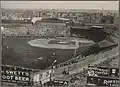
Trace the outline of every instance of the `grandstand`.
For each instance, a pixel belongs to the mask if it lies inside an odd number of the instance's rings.
[[[97,48],[101,49],[101,47],[108,47],[112,45],[116,45],[118,43],[114,43],[117,41],[117,37],[116,36],[118,32],[116,31],[114,35],[111,36],[111,33],[110,33],[106,31],[105,32],[106,28],[102,27],[103,28],[91,27],[92,28],[86,27],[86,29],[82,29],[81,29],[75,26],[76,25],[71,26],[71,28],[68,27],[67,28],[65,23],[57,22],[58,23],[44,22],[38,22],[33,25],[31,24],[24,24],[17,26],[19,25],[11,24],[7,25],[3,25],[2,33],[4,38],[3,41],[3,45],[6,44],[10,47],[9,48],[13,49],[13,51],[17,52],[16,49],[20,48],[18,47],[13,48],[12,44],[15,44],[14,41],[21,41],[27,45],[26,41],[28,41],[41,38],[50,39],[48,38],[65,37],[74,37],[74,36],[76,33],[76,37],[78,38],[82,36],[86,36],[84,37],[94,41],[97,44],[91,47],[95,48],[94,50],[95,52]],[[79,54],[85,54],[89,51],[84,52],[80,52],[90,48],[89,46],[94,45],[92,44],[87,44],[85,43],[81,45],[82,47],[78,49],[77,50],[76,55]],[[19,51],[18,54],[20,54],[23,58],[25,55],[28,59],[28,57],[34,57],[30,60],[33,61],[35,56],[35,53],[34,56],[27,56],[32,54],[26,53],[27,50],[28,51],[30,49],[38,50],[38,48],[33,48],[29,46],[26,46],[26,49],[25,53],[21,54]],[[66,53],[66,57],[64,61],[68,60],[69,58],[73,57],[74,53],[73,49],[72,51],[68,51],[69,54],[69,52],[72,53],[68,56]],[[36,54],[38,58],[42,56],[44,55],[40,55]],[[61,58],[59,63],[62,62],[64,57],[62,58]],[[110,32],[113,32],[116,30],[112,31],[112,30],[113,29],[108,29],[111,30]],[[13,43],[8,41],[11,39],[12,42],[13,40]],[[74,34],[74,35],[70,34],[70,32]],[[13,36],[13,38],[11,37],[8,36]],[[65,55],[63,54],[59,53],[62,55]],[[114,29],[114,27],[112,24],[111,27],[112,25]],[[19,44],[21,42],[17,43]],[[23,44],[19,45],[22,46],[22,45]],[[48,63],[47,67],[49,65]],[[84,28],[84,26],[82,27]],[[6,53],[5,55],[7,55]],[[45,59],[47,59],[46,57]],[[22,48],[21,49],[22,51]],[[60,55],[59,56],[60,58]]]
[[[68,29],[66,27],[64,23],[56,23],[58,24],[54,23],[56,24],[52,23],[38,23],[34,25],[28,25],[30,24],[26,25],[16,26],[15,25],[8,27],[7,25],[3,25],[4,29],[1,30],[3,30],[2,34],[5,36],[50,36],[48,37],[53,36],[66,36],[66,33]]]

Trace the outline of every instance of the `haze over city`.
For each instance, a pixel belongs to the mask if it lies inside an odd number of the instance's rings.
[[[45,9],[97,9],[112,10],[118,10],[119,8],[119,2],[117,1],[1,1],[1,7],[4,8],[16,8],[31,9],[35,8],[38,9],[42,8]]]

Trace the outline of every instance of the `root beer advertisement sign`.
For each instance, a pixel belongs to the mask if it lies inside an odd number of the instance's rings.
[[[1,78],[3,82],[17,83],[20,84],[28,84],[28,86],[31,81],[30,72],[30,70],[25,68],[13,66],[6,65],[2,65],[2,69],[1,74],[2,74]]]

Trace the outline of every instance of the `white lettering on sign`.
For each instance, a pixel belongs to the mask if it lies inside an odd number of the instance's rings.
[[[26,77],[14,76],[9,76],[3,75],[2,78],[4,80],[10,80],[23,81],[29,81],[29,79],[30,78]],[[14,79],[12,78],[14,77]]]
[[[18,75],[25,76],[23,75],[28,76],[29,76],[29,73],[27,72],[13,71],[10,71],[6,70],[5,72],[4,70],[4,74],[6,71],[6,74],[14,75]]]
[[[104,80],[103,84],[110,86],[116,85],[120,82],[117,80]]]
[[[3,75],[2,78],[3,79],[5,80],[6,79],[10,80],[13,79],[13,76],[7,76]]]
[[[3,64],[2,69],[1,73],[2,73],[1,79],[4,83],[5,82],[17,83],[29,85],[28,83],[32,82],[33,81],[29,79],[31,79],[30,74],[31,70],[21,67],[17,67],[11,66],[7,65],[9,66],[6,65],[5,67]],[[30,83],[30,85],[31,85],[31,84]]]

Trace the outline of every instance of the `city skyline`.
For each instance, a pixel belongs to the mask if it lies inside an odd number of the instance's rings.
[[[17,8],[22,9],[20,8],[25,9],[35,9],[33,8],[37,9],[41,9],[39,8],[46,9],[96,9],[103,10],[101,9],[108,10],[118,10],[119,8],[119,1],[1,1],[1,7],[6,9],[11,8],[9,9],[13,8]]]

